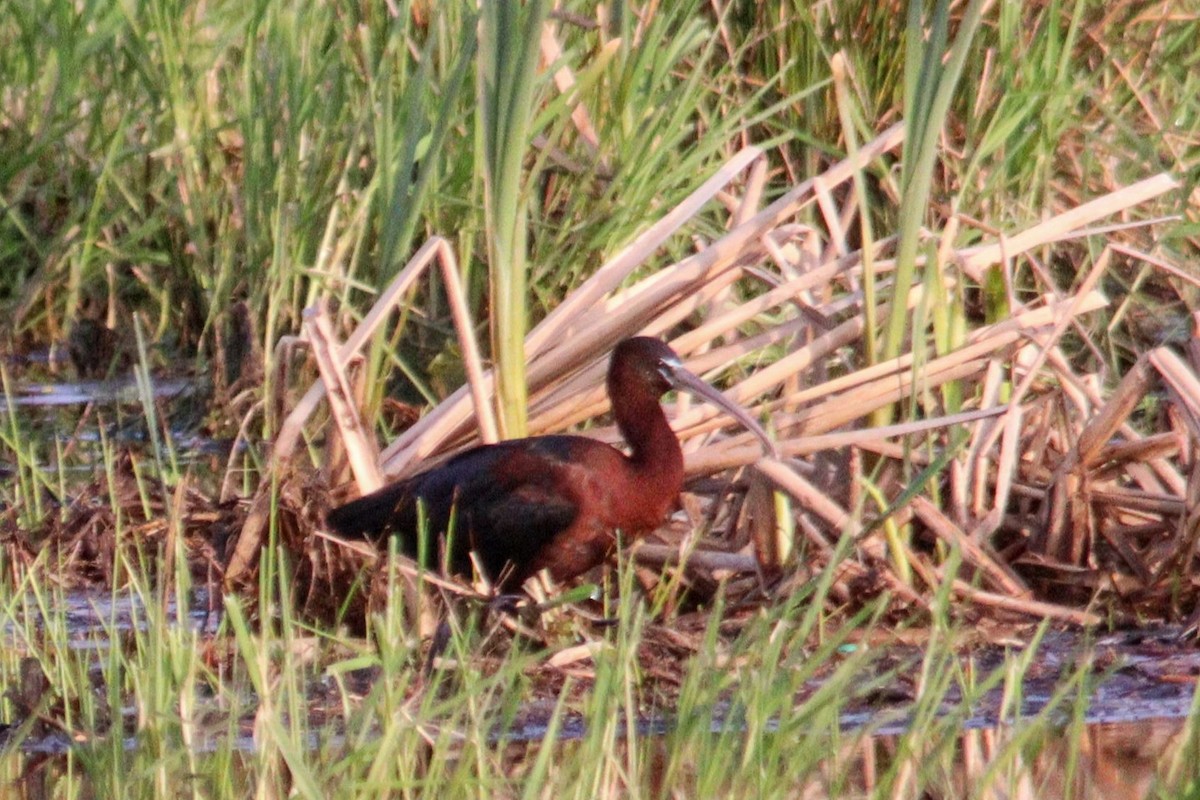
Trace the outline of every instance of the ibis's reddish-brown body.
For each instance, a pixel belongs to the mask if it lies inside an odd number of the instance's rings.
[[[676,506],[684,477],[681,448],[658,401],[683,376],[688,387],[729,408],[720,395],[681,368],[674,352],[658,339],[640,337],[622,341],[613,352],[606,382],[618,427],[631,449],[629,455],[596,440],[574,435],[534,437],[472,448],[436,467],[330,511],[327,519],[332,529],[346,537],[398,537],[401,551],[424,558],[427,565],[469,575],[472,550],[486,575],[503,588],[515,588],[543,568],[558,580],[570,579],[602,563],[615,548],[618,530],[627,539],[653,531]],[[419,530],[429,533],[422,543]]]

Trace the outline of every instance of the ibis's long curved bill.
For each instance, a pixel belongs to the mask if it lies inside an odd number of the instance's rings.
[[[761,426],[741,407],[727,398],[719,391],[679,364],[667,364],[662,373],[676,389],[685,389],[723,410],[736,420],[762,442],[768,454],[776,456],[775,446]]]

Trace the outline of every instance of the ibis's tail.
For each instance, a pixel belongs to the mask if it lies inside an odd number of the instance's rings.
[[[404,526],[400,518],[404,513],[409,487],[405,481],[390,485],[329,511],[326,517],[327,524],[338,535],[351,539],[377,539]]]

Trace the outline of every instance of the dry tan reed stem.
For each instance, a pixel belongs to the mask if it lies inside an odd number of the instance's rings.
[[[1009,596],[1027,596],[1031,593],[1024,581],[1003,563],[999,561],[981,545],[966,534],[925,497],[919,495],[913,498],[911,505],[916,516],[925,524],[927,528],[951,547],[959,549],[965,562],[981,572],[989,583]]]
[[[805,508],[813,513],[833,529],[844,535],[856,537],[860,534],[860,527],[851,517],[848,512],[811,484],[785,463],[774,458],[761,457],[754,467],[781,489],[792,495]]]
[[[343,366],[336,362],[337,341],[324,304],[320,303],[317,307],[304,311],[304,328],[320,374],[331,410],[331,415],[337,428],[360,492],[364,494],[372,492],[384,485],[378,468],[377,453],[371,442],[371,435],[364,426],[351,392]]]
[[[823,433],[859,419],[877,409],[910,396],[915,389],[927,390],[935,388],[945,383],[978,375],[985,371],[988,360],[983,358],[961,361],[955,353],[929,362],[918,377],[907,371],[883,377],[833,397],[790,416],[790,420],[777,426],[785,436],[789,431],[798,430],[814,433]]]
[[[1073,469],[1077,466],[1087,469],[1096,466],[1098,455],[1137,406],[1144,400],[1152,385],[1151,364],[1146,356],[1138,359],[1123,378],[1108,400],[1088,422],[1080,433],[1073,448],[1066,456],[1066,461]]]
[[[755,464],[756,468],[775,485],[795,498],[801,506],[821,519],[830,527],[844,536],[850,536],[858,540],[858,546],[879,565],[886,565],[891,563],[882,543],[873,537],[861,538],[861,528],[846,511],[783,462],[771,457],[763,457]],[[890,589],[907,602],[923,605],[923,601],[919,594],[888,570],[884,570],[884,576]]]
[[[1133,461],[1142,462],[1154,459],[1175,457],[1186,450],[1186,437],[1180,437],[1176,431],[1169,431],[1165,433],[1149,435],[1139,441],[1117,442],[1106,444],[1095,458],[1095,463],[1107,465]]]
[[[969,472],[971,503],[971,512],[977,516],[983,513],[986,502],[985,497],[988,478],[988,465],[990,461],[990,450],[984,448],[983,442],[998,423],[986,423],[975,428],[963,461]],[[999,403],[1000,390],[1004,382],[1004,370],[999,359],[993,358],[989,364],[980,389],[980,408],[993,408]],[[960,515],[961,520],[966,515]]]
[[[1115,486],[1105,488],[1092,488],[1087,497],[1096,504],[1119,506],[1123,508],[1153,514],[1161,514],[1177,516],[1186,512],[1187,508],[1185,500],[1179,496],[1166,494],[1155,494],[1139,490],[1127,489]]]
[[[969,249],[962,253],[962,269],[976,281],[983,281],[983,271],[987,267],[1055,240],[1069,232],[1080,228],[1100,219],[1141,204],[1178,187],[1178,182],[1167,173],[1161,173],[1068,210],[1016,234],[1007,237],[1003,249],[998,243]]]
[[[768,163],[766,159],[757,159],[752,161],[742,197],[730,221],[730,228],[737,227],[750,220],[759,209],[766,189],[768,174]]]
[[[1111,249],[1106,246],[1081,284],[1077,292],[1062,312],[1060,317],[1055,323],[1053,328],[1041,345],[1040,349],[1032,363],[1026,366],[1026,376],[1017,384],[1009,403],[1013,405],[1019,404],[1037,376],[1038,372],[1050,351],[1057,346],[1058,341],[1079,312],[1085,305],[1085,298],[1091,294],[1100,277],[1107,271],[1111,257]]]
[[[433,237],[424,244],[382,293],[369,312],[338,351],[336,364],[343,367],[365,345],[432,260],[438,258],[445,278],[468,377],[469,390],[475,402],[477,417],[486,432],[489,425],[494,431],[495,421],[486,398],[491,389],[490,376],[482,373],[481,362],[458,276],[454,254],[448,243],[442,237]],[[272,454],[273,463],[280,466],[290,460],[304,424],[324,394],[324,384],[318,380],[309,389],[285,419],[276,438]]]
[[[1019,453],[1022,439],[1024,416],[1024,408],[1011,409],[1004,421],[1003,434],[1001,440],[1001,448],[996,470],[996,478],[991,511],[985,523],[972,531],[977,540],[982,540],[994,533],[999,526],[1003,515],[1008,506],[1012,485],[1021,461]]]
[[[1098,614],[1069,608],[1052,603],[1002,595],[977,589],[958,579],[954,580],[953,589],[956,595],[977,604],[1020,613],[1037,618],[1057,619],[1081,626],[1096,626],[1105,621]]]
[[[867,447],[882,440],[911,435],[999,416],[1008,407],[1003,406],[929,419],[843,432],[809,435],[778,440],[776,444],[781,456],[798,457],[818,452],[846,447]],[[712,474],[722,470],[754,464],[762,454],[761,445],[739,435],[704,447],[685,456],[685,473],[691,477]]]
[[[1054,327],[1048,335],[1041,340],[1041,346],[1032,361],[1020,364],[1026,373],[1014,390],[1010,400],[1010,408],[1017,406],[1039,375],[1041,366],[1049,358],[1053,359],[1057,354],[1057,342],[1076,316],[1093,308],[1094,286],[1107,267],[1111,257],[1111,250],[1106,247],[1082,283],[1075,295],[1060,304],[1051,304],[1057,313]],[[983,442],[983,450],[990,450],[1003,429],[998,427],[990,432]]]
[[[1129,477],[1146,489],[1157,491],[1164,486],[1170,491],[1180,495],[1185,493],[1185,479],[1171,462],[1163,458],[1155,458],[1144,464],[1131,464],[1128,471]],[[1084,410],[1084,418],[1090,415],[1090,408],[1102,406],[1106,402],[1094,382],[1080,381],[1073,373],[1065,356],[1056,349],[1048,355],[1048,361],[1055,369],[1059,380],[1065,388],[1073,388],[1087,398],[1087,406]],[[1131,442],[1140,441],[1143,435],[1126,421],[1120,428],[1120,436]]]
[[[1123,426],[1128,416],[1145,395],[1150,385],[1150,361],[1148,355],[1139,359],[1122,380],[1112,397],[1089,421],[1065,455],[1055,472],[1050,491],[1050,501],[1044,538],[1036,543],[1041,551],[1057,557],[1069,552],[1080,553],[1079,545],[1068,541],[1069,536],[1079,537],[1080,531],[1068,529],[1069,520],[1078,519],[1083,510],[1077,504],[1095,501],[1095,492],[1081,498],[1078,489],[1086,477],[1086,470],[1094,464],[1096,456],[1117,430]]]
[[[834,250],[838,257],[845,257],[848,253],[845,233],[837,206],[831,195],[829,186],[824,179],[818,176],[812,182],[814,196],[824,219],[829,232],[830,248]]]
[[[577,320],[578,316],[590,310],[624,282],[628,275],[641,265],[674,233],[701,210],[723,188],[763,155],[759,148],[747,147],[737,153],[716,173],[661,219],[641,234],[628,246],[598,269],[596,273],[575,290],[527,336],[527,354],[531,360],[558,344]]]
[[[764,232],[779,227],[809,201],[813,181],[809,180],[799,184],[762,211],[700,252],[657,274],[626,294],[620,320],[574,318],[564,333],[586,331],[591,338],[598,337],[606,342],[605,349],[613,344],[623,331],[627,335],[638,330],[661,309],[687,295],[725,268],[736,263]],[[856,159],[846,159],[834,165],[820,176],[832,185],[848,180],[857,166],[869,163],[901,142],[904,134],[899,126],[894,126],[861,150]],[[555,352],[544,368],[551,372],[561,371],[562,364],[577,361],[578,352],[570,346],[572,339],[568,336],[562,352]]]
[[[1169,348],[1161,347],[1150,352],[1148,358],[1172,392],[1180,405],[1187,410],[1189,423],[1192,427],[1194,436],[1200,437],[1200,382],[1191,368]]]
[[[1129,257],[1155,266],[1171,275],[1195,286],[1200,287],[1200,278],[1188,271],[1174,265],[1164,259],[1142,251],[1118,242],[1114,242],[1110,245],[1114,251]],[[1169,218],[1171,220],[1178,220],[1176,218]]]
[[[1107,306],[1107,299],[1099,292],[1087,291],[1070,300],[1052,301],[1046,306],[1021,312],[1012,318],[976,331],[968,344],[926,365],[925,375],[951,365],[1000,351],[1034,330],[1060,318],[1065,313],[1081,314]],[[779,385],[788,375],[801,372],[829,353],[856,340],[862,335],[863,317],[856,316],[804,346],[796,349],[770,365],[758,370],[725,393],[732,401],[745,405],[754,397]],[[776,409],[785,405],[801,404],[817,398],[826,398],[850,388],[888,380],[912,368],[915,356],[910,352],[885,362],[858,370],[767,404],[763,408]],[[682,432],[692,430],[716,416],[716,412],[703,407],[697,407],[674,421],[675,428]],[[725,364],[737,357],[725,348],[689,363],[689,367],[702,374],[709,364]],[[839,402],[849,395],[839,395]]]
[[[594,659],[595,654],[611,646],[603,639],[586,642],[561,649],[546,659],[545,664],[550,667],[557,668],[562,668],[581,661]]]
[[[556,31],[556,24],[552,21],[548,21],[543,24],[540,39],[541,61],[546,68],[558,65],[553,75],[553,79],[560,94],[571,96],[576,84],[574,73],[566,64],[561,62],[562,50],[558,42]],[[582,141],[594,156],[599,150],[599,140],[586,106],[575,97],[570,97],[573,106],[571,114],[572,121]],[[595,57],[596,60],[603,61],[611,57],[620,47],[620,40],[609,40]]]
[[[639,540],[631,549],[631,554],[638,563],[658,568],[665,566],[690,566],[706,570],[710,572],[725,571],[741,574],[753,574],[757,572],[758,562],[752,555],[722,551],[694,549],[683,551],[678,546],[658,545]]]
[[[774,415],[775,429],[780,433],[780,449],[787,451],[791,440],[802,434],[806,440],[869,414],[874,409],[910,396],[910,375],[902,375],[897,383],[868,385],[856,392],[847,392],[847,396],[831,398],[817,407],[794,414]],[[761,451],[747,446],[749,439],[739,434],[691,454],[685,469],[711,472],[754,463]],[[978,373],[986,362],[978,360],[924,375],[924,385],[932,388],[952,380],[960,380]],[[695,433],[689,428],[682,432],[685,438]]]
[[[701,345],[709,342],[763,313],[783,304],[796,302],[796,298],[804,292],[827,282],[845,269],[837,264],[830,264],[826,268],[809,272],[785,282],[763,294],[745,301],[722,313],[704,320],[700,325],[678,337],[672,344],[680,354],[691,354]],[[764,235],[777,246],[778,241],[774,231]]]

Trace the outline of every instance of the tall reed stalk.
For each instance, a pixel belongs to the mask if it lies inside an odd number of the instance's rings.
[[[536,98],[537,68],[540,35],[547,8],[544,0],[533,0],[524,4],[512,2],[484,3],[481,7],[478,68],[478,128],[477,141],[484,168],[487,242],[489,259],[492,351],[495,363],[497,407],[502,436],[513,438],[525,435],[527,394],[523,345],[526,330],[527,284],[526,266],[528,182],[534,176],[524,174],[524,160]]]
[[[916,279],[916,262],[939,150],[939,140],[960,77],[987,0],[973,0],[966,9],[950,48],[949,58],[944,58],[949,35],[949,0],[938,0],[928,26],[928,37],[922,13],[923,3],[909,3],[905,68],[905,116],[909,129],[904,145],[902,169],[902,188],[895,278],[891,304],[892,312],[887,322],[882,359],[894,358],[900,353],[906,339],[915,332],[910,330],[907,297]]]

